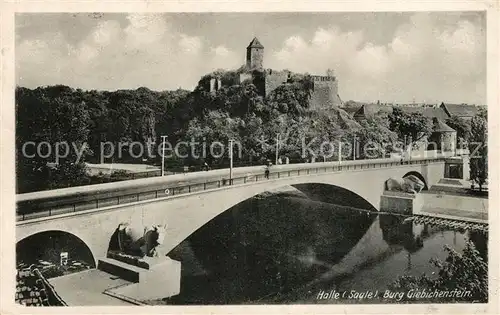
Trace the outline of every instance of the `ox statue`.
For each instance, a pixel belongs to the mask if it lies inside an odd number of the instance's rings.
[[[112,238],[114,238],[114,245],[112,249],[117,250],[125,254],[135,256],[142,257],[146,256],[151,257],[155,257],[159,255],[157,249],[164,241],[166,230],[166,225],[156,225],[143,227],[132,225],[128,223],[122,223],[117,228]]]
[[[413,175],[409,175],[401,179],[389,178],[385,183],[385,189],[389,191],[400,191],[408,193],[415,194],[419,193],[425,186],[424,182],[417,177]]]

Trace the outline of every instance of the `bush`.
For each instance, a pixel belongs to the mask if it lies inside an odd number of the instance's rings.
[[[449,255],[444,262],[436,259],[432,259],[431,263],[438,268],[437,278],[433,279],[424,274],[420,277],[404,276],[395,281],[390,287],[391,290],[398,291],[408,291],[412,289],[427,290],[449,291],[458,290],[463,292],[470,291],[470,296],[464,297],[459,297],[439,298],[439,302],[457,302],[461,301],[486,303],[488,299],[488,266],[472,242],[468,241],[462,254],[457,252],[449,246],[444,246]],[[436,302],[436,299],[427,299],[428,302]]]

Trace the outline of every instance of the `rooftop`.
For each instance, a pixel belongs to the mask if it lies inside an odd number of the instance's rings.
[[[264,48],[264,47],[255,36],[252,41],[250,43],[247,48]]]
[[[442,120],[446,120],[449,117],[445,110],[441,108],[425,107],[398,107],[400,110],[406,113],[421,113],[424,117],[433,118],[438,118]]]
[[[392,113],[393,109],[397,108],[405,113],[409,114],[414,113],[421,113],[424,117],[433,118],[437,118],[444,121],[449,118],[449,116],[446,111],[442,108],[415,106],[416,107],[410,106],[406,107],[402,106],[395,107],[390,105],[376,104],[364,104],[355,111],[354,116],[359,116],[370,117],[380,112],[384,112],[388,114]],[[348,112],[355,110],[351,108]]]
[[[436,132],[455,132],[455,130],[449,126],[439,118],[434,118],[433,121],[434,126],[433,127],[433,131]]]
[[[478,107],[474,105],[458,104],[445,104],[443,103],[440,107],[447,112],[451,116],[468,117],[472,117],[476,115],[478,113],[479,109]]]
[[[351,116],[352,116],[363,106],[361,105],[357,106],[350,106],[340,108],[342,109],[346,112]]]

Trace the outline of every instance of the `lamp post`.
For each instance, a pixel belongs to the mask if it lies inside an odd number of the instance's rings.
[[[279,146],[280,136],[281,135],[277,134],[276,139],[276,144],[275,161],[275,165],[278,165],[279,148]]]
[[[230,186],[232,184],[233,166],[233,139],[230,139],[229,142],[229,150],[230,166],[229,183]]]
[[[162,138],[162,170],[161,175],[162,177],[165,176],[165,156],[164,152],[165,148],[165,142],[167,137],[168,139],[168,136],[161,136]]]
[[[422,157],[427,158],[428,150],[428,140],[427,135],[424,139],[424,156]]]
[[[409,159],[411,163],[412,155],[412,136],[409,136]]]
[[[404,143],[403,150],[402,154],[404,160],[406,156],[407,146],[407,135],[404,135]]]
[[[357,160],[356,159],[356,137],[354,137],[353,140],[353,161]]]
[[[338,162],[340,166],[342,154],[342,143],[339,139],[338,155]]]

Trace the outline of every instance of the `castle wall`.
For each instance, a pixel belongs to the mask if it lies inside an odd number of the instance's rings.
[[[247,80],[252,80],[253,78],[252,74],[250,73],[241,73],[239,79],[239,84],[240,84]]]
[[[338,83],[335,77],[321,76],[312,76],[313,80],[313,89],[311,93],[310,104],[310,108],[327,108],[338,107],[341,105],[341,101],[338,96]]]
[[[264,48],[255,38],[247,48],[246,61],[246,68],[244,73],[240,73],[236,72],[228,78],[227,76],[223,78],[211,78],[207,83],[209,91],[214,93],[224,85],[240,84],[248,80],[252,82],[257,88],[259,95],[267,96],[280,86],[288,81],[290,74],[288,70],[280,71],[274,71],[270,69],[263,71]],[[320,76],[314,75],[310,77],[313,81],[311,95],[309,102],[311,108],[327,108],[338,107],[342,105],[338,93],[338,83],[336,77],[332,76]]]
[[[222,83],[220,78],[211,78],[209,82],[210,82],[209,91],[213,93],[214,93],[222,88]]]
[[[289,72],[285,71],[275,71],[269,70],[266,72],[265,83],[265,93],[266,97],[268,95],[282,84],[287,82]]]
[[[215,92],[215,86],[216,80],[215,78],[211,78],[209,82],[210,82],[210,84],[209,91],[211,92]]]

